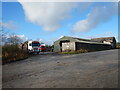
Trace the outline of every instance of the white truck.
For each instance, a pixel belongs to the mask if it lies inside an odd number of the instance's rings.
[[[29,53],[35,53],[33,52],[38,53],[40,52],[40,43],[37,41],[26,41],[23,45],[23,47],[22,48],[27,50]]]

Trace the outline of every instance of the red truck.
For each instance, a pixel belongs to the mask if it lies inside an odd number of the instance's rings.
[[[45,45],[40,45],[40,52],[45,52]]]

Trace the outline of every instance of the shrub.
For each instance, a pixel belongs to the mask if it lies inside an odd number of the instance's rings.
[[[18,60],[24,59],[28,57],[29,56],[27,52],[22,50],[23,49],[18,48],[18,46],[16,45],[6,45],[2,46],[2,64],[4,64]]]
[[[117,42],[116,48],[120,49],[120,42]]]

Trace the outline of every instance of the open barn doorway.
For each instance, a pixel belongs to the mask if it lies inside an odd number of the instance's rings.
[[[60,46],[60,50],[62,53],[62,43],[69,42],[71,41],[69,40],[62,40],[62,42],[61,40],[59,44]]]

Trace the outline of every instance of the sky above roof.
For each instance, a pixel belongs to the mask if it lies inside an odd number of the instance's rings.
[[[2,21],[3,29],[9,34],[14,33],[24,40],[28,40],[30,39],[35,40],[39,40],[38,39],[43,42],[49,44],[51,44],[62,36],[69,36],[83,38],[89,39],[95,37],[95,38],[99,37],[103,37],[114,36],[118,39],[118,4],[114,2],[48,2],[21,2],[18,0],[19,2],[2,2]]]

